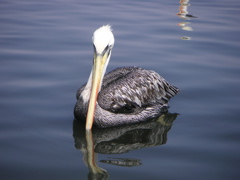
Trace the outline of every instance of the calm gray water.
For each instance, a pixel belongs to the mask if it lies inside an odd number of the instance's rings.
[[[240,83],[240,1],[236,0],[193,0],[180,4],[179,0],[145,1],[113,1],[109,0],[95,1],[71,0],[67,1],[59,0],[44,0],[40,1],[32,0],[1,0],[0,5],[0,128],[0,178],[5,180],[16,179],[86,179],[90,178],[129,179],[239,179],[240,151],[239,139],[240,135],[239,107],[240,97],[239,91]],[[107,131],[93,131],[94,142],[90,141],[79,124],[74,122],[73,111],[76,90],[87,81],[90,72],[93,52],[91,39],[93,31],[104,24],[111,24],[115,35],[115,44],[108,71],[121,66],[138,66],[156,71],[170,82],[181,89],[181,93],[171,100],[169,112],[180,114],[176,117],[173,113],[167,122],[160,119],[154,124],[142,124],[122,129],[111,129]],[[86,158],[95,152],[95,161],[99,168],[90,165]],[[92,144],[95,148],[93,153],[86,147]],[[96,170],[100,172],[94,174]]]

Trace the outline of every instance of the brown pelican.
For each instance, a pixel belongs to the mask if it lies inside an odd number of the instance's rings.
[[[93,123],[97,126],[102,128],[107,127],[116,126],[124,124],[129,124],[144,121],[158,116],[167,110],[169,99],[178,93],[179,89],[171,85],[157,73],[153,71],[147,70],[137,67],[127,67],[117,68],[104,76],[111,54],[114,43],[114,38],[111,27],[108,25],[101,27],[95,31],[92,38],[94,49],[94,54],[93,65],[91,73],[87,83],[82,86],[77,92],[77,102],[74,109],[74,114],[76,119],[86,120],[86,129],[91,129]]]

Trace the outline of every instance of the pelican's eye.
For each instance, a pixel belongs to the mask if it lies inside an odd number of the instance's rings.
[[[102,54],[103,55],[106,53],[108,53],[108,57],[110,53],[111,48],[112,50],[112,45],[107,45],[103,51]]]

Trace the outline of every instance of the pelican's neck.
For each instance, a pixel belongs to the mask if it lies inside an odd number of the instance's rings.
[[[81,94],[83,101],[84,104],[88,103],[90,98],[91,92],[92,82],[92,78],[93,68],[92,70],[89,77],[88,81],[84,89]]]
[[[92,81],[93,67],[90,74],[90,75],[88,79],[88,81],[81,95],[83,99],[84,104],[85,103],[88,103],[90,98],[92,85]],[[111,55],[111,51],[109,55],[109,56],[104,66],[103,71],[101,78],[99,91],[97,92],[100,92],[101,91],[103,78],[105,74]]]

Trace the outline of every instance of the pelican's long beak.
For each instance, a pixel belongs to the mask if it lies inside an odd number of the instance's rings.
[[[105,72],[109,53],[99,54],[98,55],[95,51],[94,56],[94,63],[92,71],[92,85],[90,98],[88,108],[88,110],[86,122],[86,129],[89,130],[93,127],[92,126],[94,119],[94,114],[98,96],[101,86],[103,77]]]

